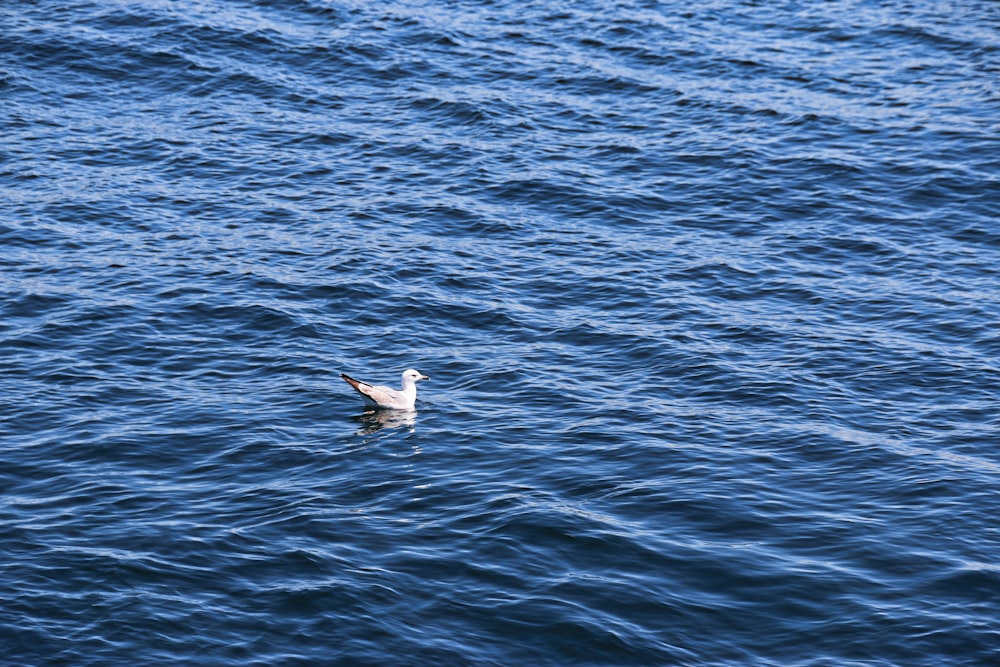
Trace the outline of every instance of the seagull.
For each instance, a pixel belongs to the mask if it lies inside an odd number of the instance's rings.
[[[428,377],[413,369],[408,369],[402,373],[402,389],[398,390],[385,386],[374,385],[354,379],[342,372],[340,376],[360,394],[366,406],[372,408],[410,410],[414,409],[416,394],[416,382],[420,380],[428,380]]]

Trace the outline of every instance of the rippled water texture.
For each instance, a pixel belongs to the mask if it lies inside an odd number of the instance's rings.
[[[15,665],[884,665],[1000,665],[1000,182],[1000,5],[994,2],[557,2],[97,1],[0,2],[0,663]],[[407,367],[426,373],[414,413],[368,414],[338,373],[395,386]]]

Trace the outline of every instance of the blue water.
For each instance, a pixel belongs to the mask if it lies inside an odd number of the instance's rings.
[[[13,665],[928,665],[1000,665],[1000,4],[985,1],[605,2],[274,0],[7,1],[0,8],[0,663]],[[395,386],[408,366],[426,373],[415,413],[369,414],[338,373]]]

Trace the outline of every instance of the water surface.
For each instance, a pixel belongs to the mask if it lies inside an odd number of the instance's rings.
[[[215,1],[35,2],[0,5],[0,367],[0,646],[12,665],[987,665],[1000,660],[1000,456],[1000,215],[999,6],[990,2],[660,3]],[[415,414],[368,414],[338,372],[393,385],[408,366],[426,373]]]

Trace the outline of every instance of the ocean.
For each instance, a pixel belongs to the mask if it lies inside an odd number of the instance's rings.
[[[32,666],[603,665],[922,666],[1000,664],[1000,4],[988,1],[677,2],[358,0],[8,0],[0,4],[0,665]],[[397,387],[407,367],[424,373],[414,411],[369,412],[339,374]]]

